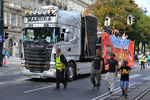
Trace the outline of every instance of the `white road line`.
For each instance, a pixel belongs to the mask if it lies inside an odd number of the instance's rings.
[[[146,76],[148,77],[142,78],[142,80],[150,80],[150,76]]]
[[[56,86],[56,84],[53,85],[44,87],[35,89],[29,90],[28,91],[24,91],[24,93],[28,93],[41,90],[44,89]]]
[[[105,93],[99,96],[92,99],[90,100],[96,100],[110,93],[108,92]],[[115,89],[113,90],[116,91],[120,89],[120,87],[119,87]]]
[[[136,78],[141,76],[141,74],[132,74],[134,75],[130,75],[129,78]]]
[[[9,81],[0,82],[0,85],[11,83],[20,82],[25,80],[27,79],[21,79],[23,78],[20,79]]]
[[[110,94],[104,97],[99,99],[99,100],[103,100],[113,95],[114,94],[118,93],[119,92],[123,90],[120,89],[114,92],[113,93],[113,94]],[[134,85],[135,84],[133,83],[128,86],[130,87]]]
[[[107,92],[101,95],[90,100],[101,100],[101,99],[98,99],[103,97],[105,99],[104,97],[106,97],[106,98],[122,90],[120,89],[120,87],[117,88],[116,89],[114,89],[115,92],[113,92],[113,94],[109,94],[109,92]],[[131,83],[129,83],[129,87],[130,87],[135,84],[134,83],[131,84]],[[102,100],[103,100],[103,99]]]

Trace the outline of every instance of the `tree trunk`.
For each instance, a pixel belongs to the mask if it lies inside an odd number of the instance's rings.
[[[138,51],[137,49],[138,56],[139,54],[139,41],[138,43],[137,47],[138,45]]]
[[[144,54],[146,54],[145,50],[146,51],[145,43],[143,44],[144,50]]]

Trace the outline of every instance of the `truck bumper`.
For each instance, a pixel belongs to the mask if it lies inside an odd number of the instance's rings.
[[[50,69],[47,71],[42,72],[44,73],[37,73],[31,72],[27,69],[25,67],[21,67],[23,68],[20,68],[21,75],[22,74],[26,76],[29,76],[31,78],[49,78],[47,77],[52,78],[56,78],[56,69]]]

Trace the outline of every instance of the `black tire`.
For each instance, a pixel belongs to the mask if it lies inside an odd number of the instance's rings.
[[[66,72],[65,76],[67,81],[71,81],[74,80],[74,79],[76,75],[76,70],[75,66],[73,62],[69,62],[67,67],[66,68]]]

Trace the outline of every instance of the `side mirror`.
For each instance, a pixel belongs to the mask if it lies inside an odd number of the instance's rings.
[[[69,41],[69,38],[70,34],[66,33],[64,33],[64,41],[67,42]]]

